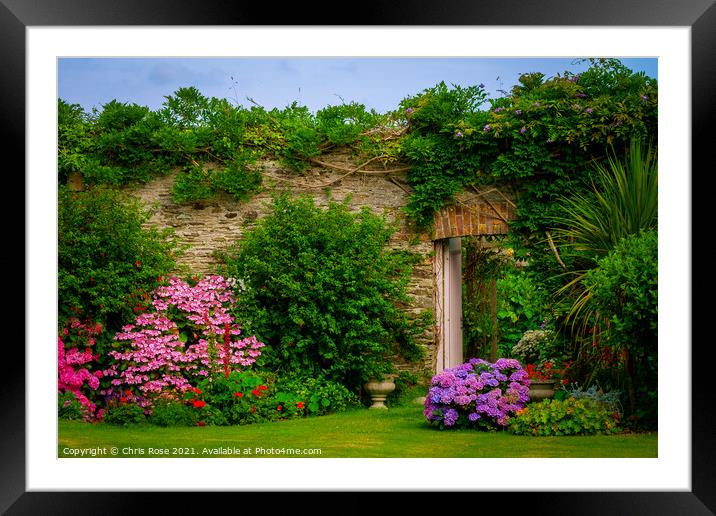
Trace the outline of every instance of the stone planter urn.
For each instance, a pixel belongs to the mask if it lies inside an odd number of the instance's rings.
[[[373,379],[364,384],[364,387],[367,393],[371,396],[372,404],[369,408],[372,409],[385,409],[389,408],[385,405],[385,401],[388,395],[397,388],[392,380],[392,376],[382,380]]]
[[[553,397],[555,392],[554,390],[555,380],[548,380],[530,379],[529,392],[530,401],[537,402]]]

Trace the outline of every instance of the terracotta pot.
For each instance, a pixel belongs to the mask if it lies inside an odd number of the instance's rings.
[[[394,382],[388,379],[389,380],[372,380],[364,384],[365,389],[371,397],[373,404],[368,408],[373,409],[385,409],[389,408],[384,404],[387,397],[396,387]]]
[[[555,380],[546,380],[530,379],[529,392],[530,401],[537,402],[553,397],[555,392],[554,390]]]

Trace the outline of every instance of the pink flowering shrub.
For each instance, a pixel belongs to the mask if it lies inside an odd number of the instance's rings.
[[[82,323],[76,318],[71,317],[62,332],[63,336],[58,338],[58,393],[71,392],[77,401],[82,405],[85,420],[102,419],[102,410],[97,410],[96,404],[87,396],[99,387],[99,379],[102,375],[101,371],[90,372],[91,366],[98,357],[92,352],[92,348],[95,344],[94,336],[102,331],[102,326],[98,324]],[[64,404],[69,404],[70,400],[65,400]]]
[[[169,284],[158,288],[152,294],[153,311],[139,315],[133,324],[127,325],[114,337],[117,344],[128,342],[130,346],[123,350],[113,350],[108,353],[116,361],[103,373],[111,379],[111,387],[102,392],[109,397],[132,388],[139,396],[139,405],[150,407],[154,398],[163,393],[178,396],[200,380],[214,374],[228,375],[231,370],[239,370],[252,365],[261,354],[260,348],[265,345],[252,336],[240,338],[241,330],[228,311],[236,300],[227,280],[220,276],[208,276],[201,279],[193,286],[176,277],[169,278]]]

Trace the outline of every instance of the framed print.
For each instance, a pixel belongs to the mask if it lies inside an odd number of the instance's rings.
[[[513,510],[558,514],[713,514],[716,509],[713,438],[716,428],[711,415],[714,398],[709,382],[710,363],[702,339],[692,338],[694,322],[708,320],[708,302],[696,302],[691,274],[706,286],[710,273],[703,260],[711,254],[693,252],[693,241],[708,217],[697,217],[706,189],[693,189],[691,168],[710,170],[705,152],[713,137],[716,9],[710,1],[692,1],[655,6],[639,0],[611,5],[553,0],[538,5],[513,1],[474,5],[465,1],[450,8],[394,2],[358,12],[350,21],[321,20],[320,25],[298,8],[227,7],[221,2],[159,2],[151,4],[68,1],[61,3],[0,0],[2,107],[4,155],[21,156],[16,170],[26,170],[18,189],[25,191],[25,348],[8,346],[4,367],[2,457],[4,477],[0,508],[10,514],[57,512],[105,513],[134,511],[147,495],[132,491],[162,492],[162,500],[176,507],[186,504],[184,491],[230,491],[242,496],[256,491],[285,505],[311,491],[353,492],[355,508],[370,508],[359,492],[398,491],[442,497],[454,492],[469,492],[491,505],[503,504],[507,495]],[[659,161],[664,177],[659,192],[659,412],[658,455],[641,458],[493,458],[449,458],[400,456],[299,458],[231,457],[134,455],[131,441],[119,443],[120,460],[99,456],[72,458],[58,450],[56,421],[47,420],[47,411],[56,409],[55,390],[55,342],[47,341],[47,356],[41,352],[57,309],[51,285],[57,285],[56,265],[51,262],[56,216],[52,206],[57,159],[57,105],[60,62],[90,58],[123,59],[130,70],[132,59],[199,58],[283,58],[287,70],[293,59],[358,57],[362,58],[427,59],[586,57],[595,56],[658,59],[659,107],[658,117]],[[449,244],[428,249],[442,259],[441,301],[463,287],[446,280],[454,250]],[[441,238],[469,235],[467,212],[460,208],[460,231],[446,217]],[[435,360],[454,367],[449,339],[436,346]],[[497,228],[510,217],[507,199],[503,213],[487,200],[485,209],[498,212],[489,225]],[[332,186],[356,170],[335,162],[329,181]],[[259,384],[234,389],[232,404],[249,392],[260,398]],[[215,340],[231,348],[231,321],[221,319],[225,333]],[[397,68],[376,73],[375,82],[387,88]],[[275,410],[283,411],[287,402],[303,410],[305,401],[284,396]],[[116,407],[137,393],[130,389],[117,393]],[[188,402],[198,409],[205,405],[193,387]],[[194,200],[193,211],[207,213],[215,207]],[[441,338],[453,331],[449,323],[437,322]],[[158,68],[157,82],[165,81],[172,70]],[[182,329],[182,338],[192,342],[191,329]],[[237,214],[229,210],[219,215],[229,220]],[[531,473],[541,470],[547,478],[534,479]],[[243,211],[237,210],[242,221],[253,222]],[[410,115],[414,105],[405,103],[402,110]],[[182,443],[182,449],[194,449],[190,439]],[[228,85],[226,98],[239,94]],[[453,140],[466,136],[456,127]],[[396,193],[407,186],[395,180]],[[133,326],[122,328],[130,340]],[[278,180],[293,180],[271,171]],[[138,259],[133,270],[145,267]],[[479,126],[487,134],[489,123]]]

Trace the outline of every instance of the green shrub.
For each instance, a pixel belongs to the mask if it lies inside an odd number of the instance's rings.
[[[614,415],[605,405],[589,399],[580,399],[568,398],[564,400],[556,400],[546,399],[539,403],[531,403],[517,413],[511,420],[510,432],[521,435],[548,436],[605,434],[614,433],[619,431]]]
[[[234,371],[227,377],[221,374],[214,375],[199,383],[197,388],[186,392],[187,406],[193,415],[194,421],[209,425],[240,425],[336,412],[360,405],[357,396],[338,383],[326,379],[301,376],[289,376],[278,380],[273,373],[247,370],[239,372]]]
[[[501,356],[511,356],[513,347],[518,344],[526,331],[537,329],[545,319],[548,294],[526,272],[516,268],[512,268],[502,277],[497,280],[497,286],[498,308],[497,315],[500,338],[499,351]]]
[[[84,419],[85,409],[72,392],[67,391],[58,394],[58,418],[64,420],[80,420]]]
[[[70,173],[82,171],[86,167],[88,159],[87,154],[91,144],[91,138],[89,118],[80,105],[76,104],[70,104],[60,99],[58,103],[58,184],[66,184]]]
[[[415,256],[403,251],[393,251],[385,248],[392,231],[384,219],[365,209],[358,213],[350,213],[347,203],[330,202],[326,209],[318,208],[310,197],[292,198],[280,196],[274,200],[272,213],[261,220],[237,245],[222,256],[225,263],[223,275],[240,279],[245,288],[240,294],[235,316],[267,346],[262,355],[263,365],[281,374],[320,376],[346,386],[351,392],[358,392],[365,381],[394,371],[392,360],[396,353],[413,360],[422,356],[422,350],[414,338],[427,328],[427,317],[413,319],[401,308],[411,302],[406,290]]]
[[[294,405],[302,403],[308,415],[321,415],[333,412],[339,412],[350,408],[359,406],[360,402],[356,394],[350,391],[342,385],[322,377],[316,378],[298,375],[280,377],[277,382],[277,388],[282,395]]]
[[[156,287],[158,277],[166,275],[173,269],[178,250],[169,230],[160,231],[142,226],[150,217],[139,201],[116,190],[104,187],[91,188],[83,192],[72,192],[63,185],[58,190],[58,305],[59,315],[58,328],[62,328],[71,315],[102,324],[106,331],[97,337],[97,351],[103,360],[112,337],[124,323],[148,304],[148,293]]]
[[[190,165],[185,167],[184,171],[178,174],[172,187],[172,198],[175,203],[184,203],[202,200],[210,198],[214,195],[214,191],[212,187],[212,171],[208,170],[202,165]]]
[[[588,272],[584,280],[585,287],[591,295],[592,306],[609,322],[602,336],[615,354],[624,353],[630,411],[643,425],[655,426],[657,420],[658,282],[658,238],[656,230],[649,230],[622,239],[608,255],[598,261],[598,266]]]
[[[104,422],[108,424],[120,426],[128,426],[142,423],[146,421],[144,409],[137,404],[124,402],[107,408],[104,415]]]
[[[215,170],[212,179],[212,186],[215,191],[223,191],[231,195],[237,200],[243,200],[255,193],[260,189],[262,181],[262,175],[261,170],[255,167],[256,157],[252,153],[235,154],[233,160],[227,164],[226,168],[222,170]]]
[[[148,419],[151,424],[162,427],[191,426],[195,425],[197,421],[197,414],[195,410],[184,402],[172,400],[163,400],[159,399],[154,403],[151,415]]]
[[[209,425],[231,425],[252,423],[275,420],[290,415],[290,411],[277,408],[282,404],[276,398],[275,381],[272,375],[248,370],[231,372],[228,377],[221,374],[215,374],[200,382],[195,390],[190,390],[186,395],[188,400],[193,406],[197,420]]]

